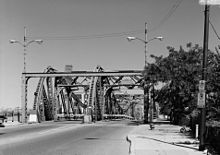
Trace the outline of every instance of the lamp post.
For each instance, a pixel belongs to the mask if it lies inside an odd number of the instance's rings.
[[[158,40],[162,41],[163,39],[163,37],[162,36],[154,37],[148,40],[147,37],[147,23],[145,23],[145,38],[143,39],[136,37],[131,36],[127,37],[128,42],[129,41],[138,40],[144,43],[144,50],[145,56],[144,69],[146,69],[147,65],[147,44],[152,41],[154,40]],[[147,98],[151,96],[151,91],[147,92],[147,84],[145,80],[144,83],[144,122],[145,124],[148,123],[148,118],[149,102],[147,101],[151,101]],[[151,118],[150,122],[152,123],[152,120],[153,116],[149,117]],[[151,114],[152,112],[153,108],[152,110],[151,108]],[[153,102],[150,103],[153,104]],[[149,96],[148,94],[149,92]],[[153,107],[152,105],[151,107]]]
[[[145,53],[144,51],[145,55],[145,60],[144,67],[148,66],[147,65],[147,45],[150,41],[154,40],[158,40],[162,41],[163,39],[163,37],[161,36],[155,37],[147,41],[148,40],[144,40],[140,38],[136,37],[129,36],[128,38],[127,36],[127,40],[129,41],[138,40],[144,43],[145,45]]]
[[[148,41],[147,38],[147,23],[145,23],[145,39],[137,38],[139,37],[128,36],[127,39],[129,41],[138,40],[144,43],[145,47],[144,54],[145,52],[145,60],[144,67],[148,66],[147,65],[147,44],[152,41],[154,40],[158,40],[162,41],[163,39],[163,37],[162,36],[158,36],[150,39]]]
[[[22,74],[22,80],[21,89],[22,93],[21,97],[22,117],[22,123],[27,123],[27,84],[28,80],[26,79],[25,74]],[[44,41],[40,39],[32,40],[28,41],[26,35],[26,27],[24,27],[24,38],[23,42],[17,41],[19,40],[11,40],[8,42],[13,43],[17,43],[21,45],[22,47],[23,45],[24,50],[23,54],[24,58],[24,66],[23,73],[26,73],[26,49],[30,44],[36,42],[34,43],[42,44],[43,42]]]
[[[17,43],[21,45],[21,47],[22,45],[24,49],[22,50],[24,50],[23,54],[24,60],[24,66],[23,73],[27,72],[26,71],[26,56],[27,52],[26,54],[27,49],[26,51],[27,48],[30,44],[36,42],[34,43],[42,44],[43,42],[44,41],[40,39],[32,40],[28,41],[27,39],[26,32],[26,27],[24,27],[24,38],[23,43],[17,40],[9,40],[9,42],[13,44],[13,43]]]

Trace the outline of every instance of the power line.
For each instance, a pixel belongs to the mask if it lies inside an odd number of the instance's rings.
[[[41,38],[45,40],[74,40],[91,39],[96,39],[105,38],[116,37],[120,37],[129,35],[134,34],[138,34],[143,33],[143,30],[135,30],[133,31],[117,32],[113,33],[99,34],[86,35],[66,36],[44,36],[38,37],[40,36],[36,37],[30,36],[27,38]]]
[[[170,9],[166,15],[165,13],[165,15],[159,23],[158,26],[157,26],[150,31],[154,31],[162,26],[174,13],[178,8],[183,1],[184,0],[176,0],[175,2]]]
[[[143,30],[132,30],[134,31],[117,32],[102,34],[83,35],[75,36],[32,36],[26,37],[30,39],[38,38],[42,38],[44,40],[76,40],[93,39],[111,38],[121,37],[131,35],[135,35],[143,33]],[[176,0],[174,4],[172,5],[171,10],[170,8],[167,14],[166,14],[155,28],[149,30],[148,33],[154,31],[163,25],[174,13],[183,1],[184,0]]]
[[[214,26],[210,20],[209,21],[209,22],[215,34],[220,41],[220,37],[217,32]]]

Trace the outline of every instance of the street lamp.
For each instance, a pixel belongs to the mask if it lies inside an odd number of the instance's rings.
[[[162,41],[164,38],[161,36],[155,37],[151,39],[147,40],[145,39],[146,40],[137,37],[129,36],[127,38],[128,41],[138,40],[144,43],[145,45],[145,68],[147,65],[147,53],[146,44],[147,44],[152,41],[154,40],[158,40]]]
[[[145,80],[144,81],[144,123],[148,123],[148,117],[149,103],[148,101],[150,100],[151,102],[150,111],[151,109],[150,117],[151,115],[150,120],[150,128],[153,129],[154,127],[152,123],[153,121],[153,113],[152,115],[153,109],[153,103],[151,98],[150,98],[151,96],[151,90],[150,88],[148,93],[147,90],[147,84]],[[143,39],[136,37],[131,36],[127,37],[128,42],[129,41],[138,40],[144,43],[145,47],[145,51],[144,49],[145,55],[145,64],[144,69],[146,69],[147,65],[147,44],[152,41],[154,40],[158,40],[162,41],[163,39],[163,37],[162,36],[158,36],[148,40],[147,37],[147,23],[145,23],[145,38]],[[148,98],[149,96],[149,99]]]
[[[34,43],[42,44],[43,42],[44,41],[40,39],[32,40],[28,41],[26,35],[26,27],[24,27],[24,38],[23,43],[17,40],[9,40],[9,43],[13,44],[16,43],[21,44],[19,45],[23,46],[24,50],[23,54],[24,58],[24,69],[23,71],[25,74],[26,70],[26,56],[27,52],[26,54],[26,49],[30,44],[36,42]]]
[[[146,41],[137,37],[128,36],[127,39],[128,41],[139,40],[143,42],[144,44],[145,42]],[[157,39],[161,41],[164,39],[162,36],[157,36],[159,37],[155,37],[151,39],[146,42],[147,43],[152,40]]]

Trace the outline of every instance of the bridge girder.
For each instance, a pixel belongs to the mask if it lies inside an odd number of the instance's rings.
[[[109,88],[126,86],[125,87],[129,86],[133,88],[136,86],[141,87],[142,71],[136,70],[107,71],[103,71],[105,70],[99,66],[93,72],[87,71],[59,72],[51,67],[49,67],[42,73],[22,73],[22,110],[23,108],[22,115],[23,119],[22,120],[25,124],[27,121],[27,95],[28,79],[33,78],[40,78],[35,94],[35,98],[34,105],[33,109],[37,111],[38,116],[42,121],[46,115],[47,120],[56,119],[60,111],[60,107],[62,107],[64,112],[68,114],[67,110],[68,106],[72,107],[72,112],[74,106],[82,107],[85,109],[86,105],[89,106],[93,106],[93,114],[95,114],[96,120],[103,119],[104,114],[112,112],[121,114],[123,110],[117,102],[114,96],[114,91],[111,91],[111,93],[106,93]],[[74,88],[84,87],[83,88],[88,97],[87,101],[84,103],[82,103],[75,93]],[[131,84],[120,84],[124,77],[130,78],[134,82]],[[43,102],[44,114],[40,114],[40,102],[44,96],[45,100],[47,97],[47,101]],[[93,79],[95,86],[93,89],[91,87]],[[93,97],[93,101],[89,101],[89,97]],[[66,98],[64,92],[65,92],[67,97]],[[43,88],[47,86],[47,89]],[[58,88],[63,88],[59,90]],[[118,111],[114,110],[117,109]]]

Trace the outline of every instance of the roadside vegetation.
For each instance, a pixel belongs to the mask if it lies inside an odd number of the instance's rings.
[[[155,91],[154,97],[156,102],[160,104],[162,114],[169,115],[171,123],[181,125],[186,125],[190,127],[193,133],[195,133],[195,125],[199,123],[199,111],[197,107],[197,99],[199,80],[201,80],[202,72],[202,63],[203,49],[197,44],[192,46],[192,43],[188,43],[184,49],[181,45],[178,50],[172,47],[167,47],[169,53],[167,57],[151,55],[155,62],[148,64],[143,73],[146,81],[150,84],[154,83],[155,84],[159,82],[163,82],[166,84],[159,90]],[[206,89],[207,98],[206,105],[206,109],[207,133],[210,126],[215,127],[220,127],[220,56],[219,52],[220,50],[220,46],[213,51],[208,51],[208,59]]]

